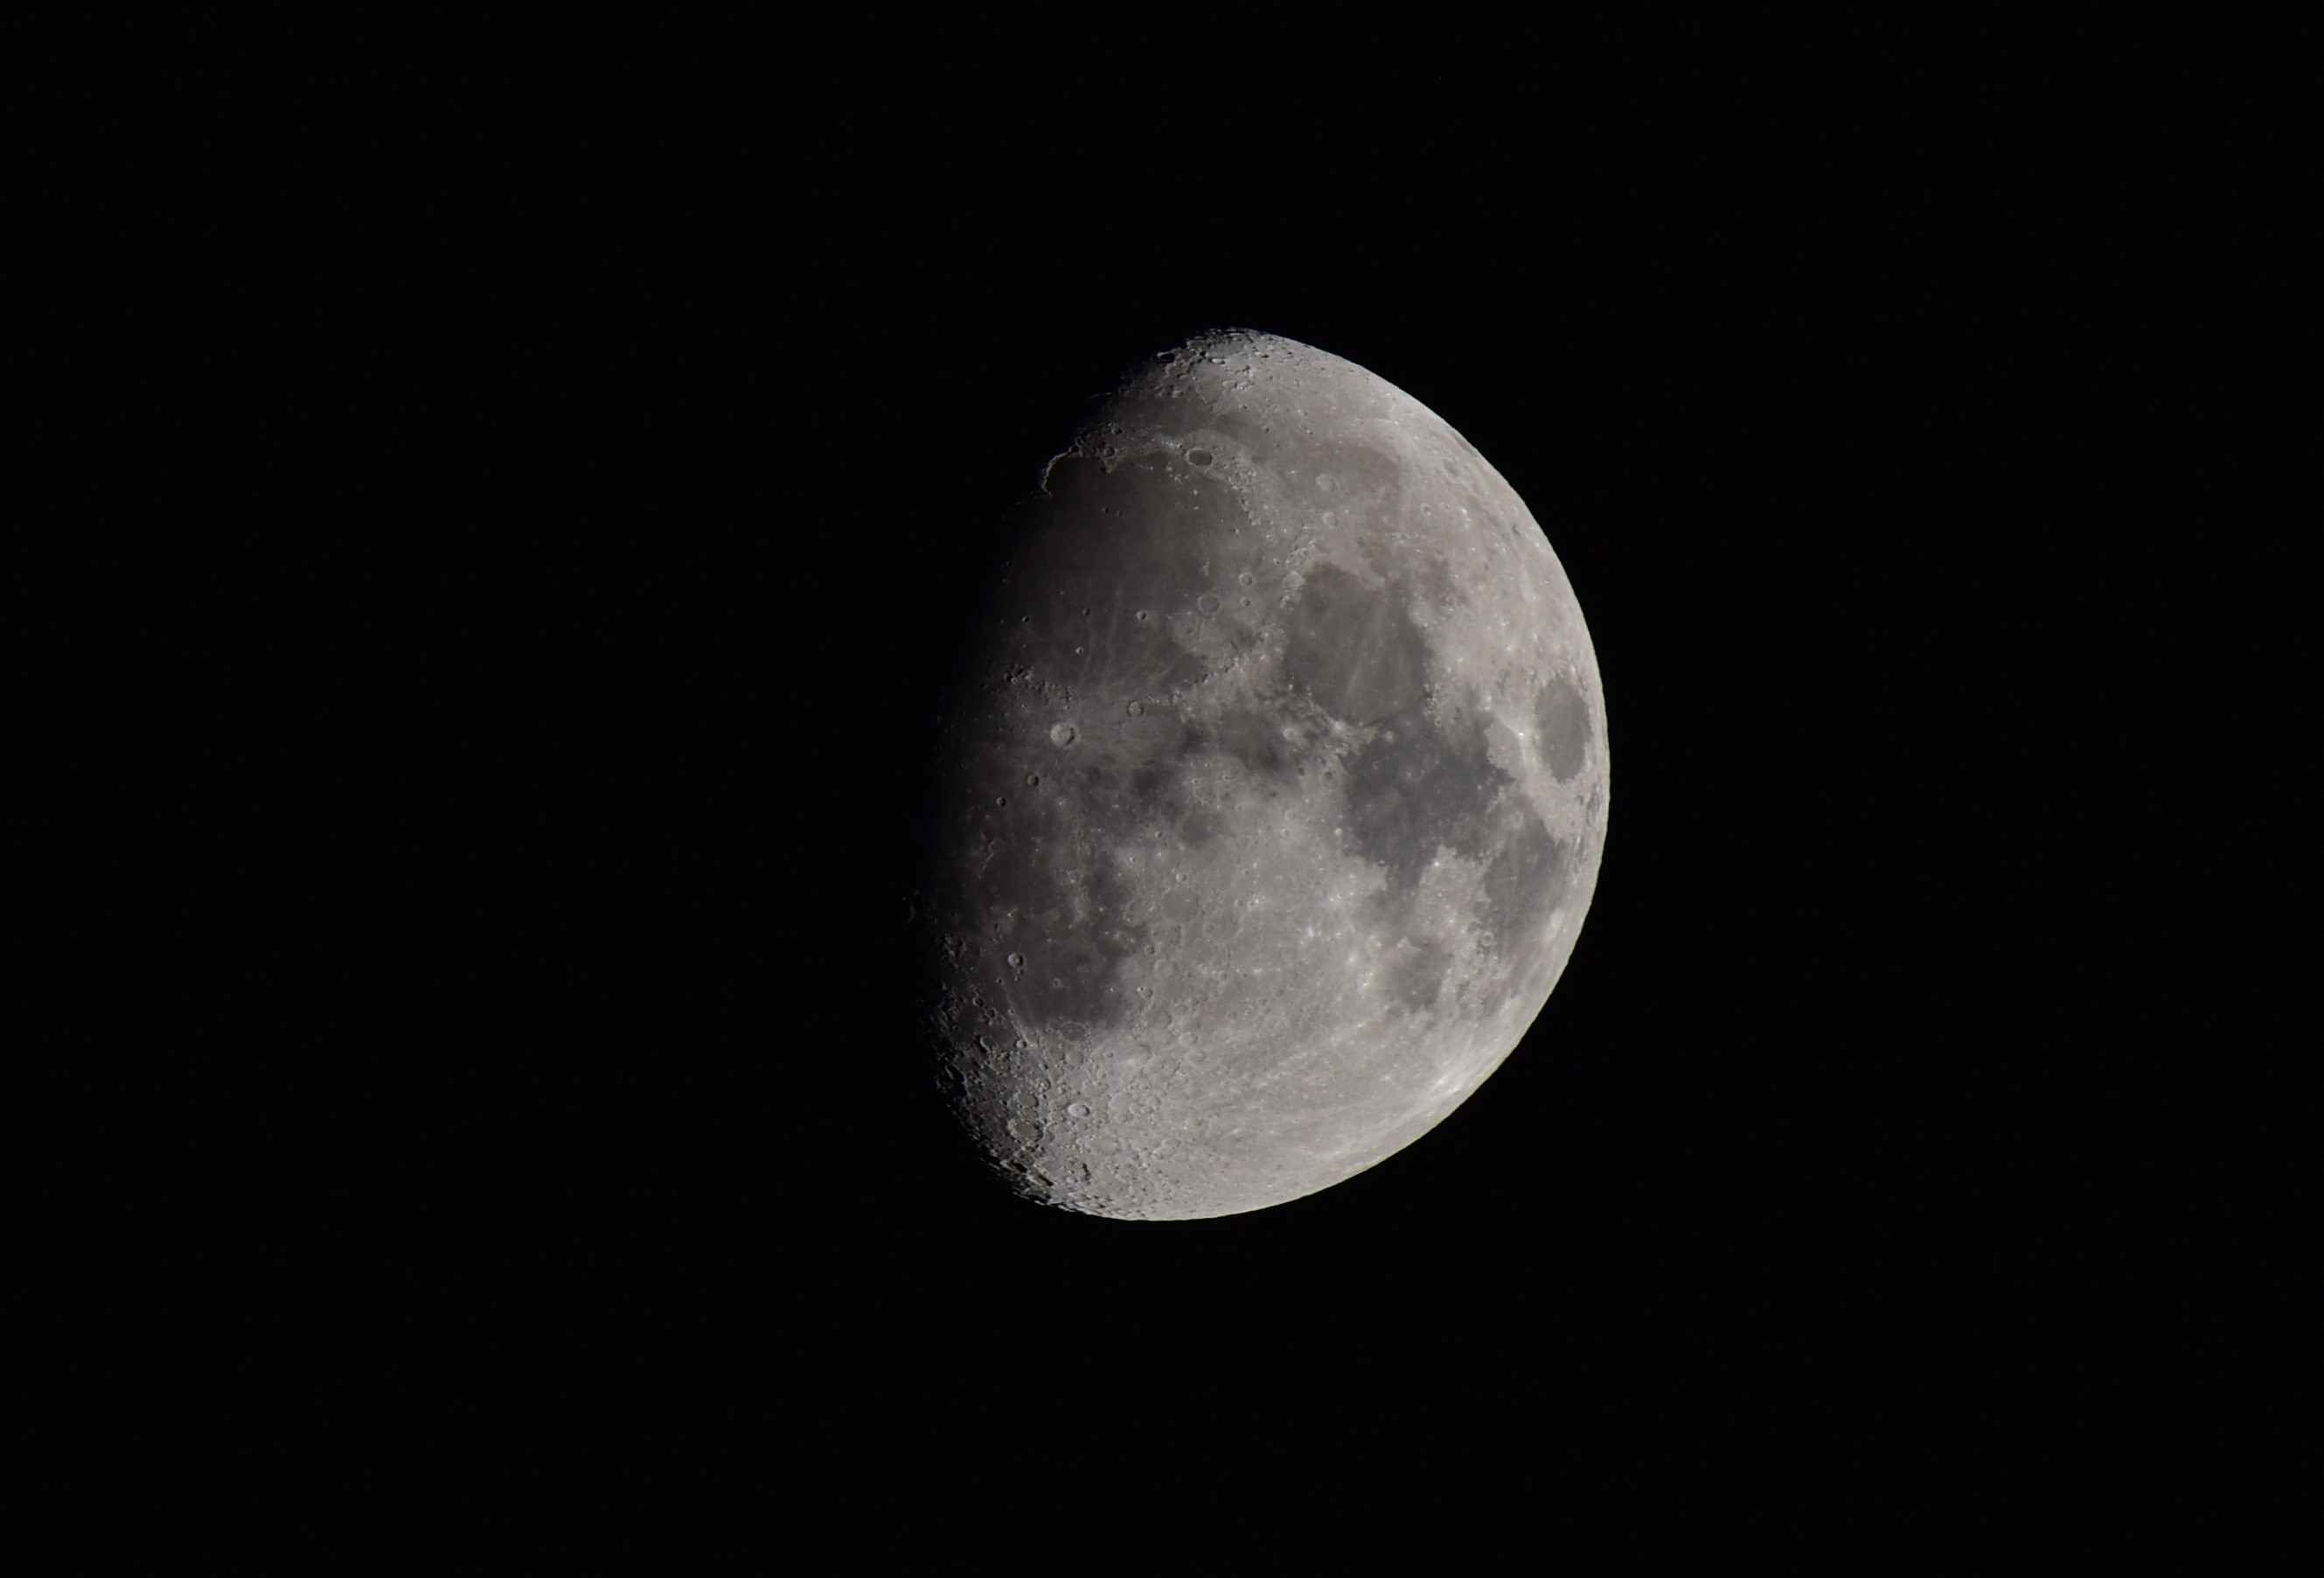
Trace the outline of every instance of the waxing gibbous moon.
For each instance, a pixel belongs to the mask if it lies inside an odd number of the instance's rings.
[[[1023,1195],[1069,1211],[1139,1220],[1204,1218],[1258,1210],[1327,1188],[1406,1147],[1470,1096],[1525,1036],[1564,969],[1593,891],[1609,814],[1606,704],[1583,613],[1548,540],[1511,486],[1457,431],[1410,396],[1351,362],[1273,335],[1226,330],[1164,353],[1125,382],[1047,467],[1017,521],[1012,549],[944,721],[923,913],[931,930],[939,1084],[986,1160]]]

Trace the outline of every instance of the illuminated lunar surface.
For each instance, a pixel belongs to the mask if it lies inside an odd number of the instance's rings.
[[[1503,477],[1451,427],[1408,395],[1350,362],[1279,337],[1231,330],[1192,340],[1130,379],[1046,471],[946,717],[926,898],[936,950],[935,1023],[945,1094],[993,1167],[1024,1195],[1067,1210],[1138,1220],[1202,1218],[1257,1210],[1325,1188],[1395,1154],[1467,1099],[1523,1038],[1563,971],[1592,893],[1609,815],[1606,705],[1582,612],[1545,533]]]

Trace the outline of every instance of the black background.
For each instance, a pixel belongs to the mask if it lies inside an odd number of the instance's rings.
[[[54,1184],[60,1260],[115,1287],[74,1328],[118,1395],[94,1436],[230,1525],[324,1508],[342,1531],[451,1516],[607,1532],[645,1508],[777,1554],[835,1538],[865,1559],[918,1537],[1031,1552],[1086,1518],[1104,1551],[1419,1540],[1458,1562],[1463,1533],[1508,1519],[1544,1554],[1766,1534],[2071,1543],[2162,1516],[2137,1487],[2248,1437],[2232,1402],[2197,1439],[2152,1422],[2204,1387],[2197,1121],[2166,1051],[2203,1033],[2172,976],[2219,963],[2181,930],[2196,762],[2232,765],[2191,656],[2234,610],[2162,594],[2254,435],[2220,416],[2240,315],[2266,318],[2269,232],[2229,221],[2275,178],[2245,155],[2286,130],[2248,80],[2259,42],[1882,31],[1444,37],[1364,59],[1186,17],[1069,55],[963,25],[824,39],[559,24],[57,44],[50,331],[83,440],[55,506],[85,579],[59,591],[61,801],[60,937],[97,938],[99,967],[43,1044],[97,1100]],[[1120,370],[1217,325],[1264,328],[1342,355],[1412,392],[1468,436],[1529,502],[1578,589],[1606,676],[1615,791],[1599,891],[1566,976],[1525,1044],[1468,1104],[1406,1153],[1317,1197],[1208,1223],[1120,1224],[1037,1210],[988,1185],[935,1109],[903,954],[910,816],[964,614],[1004,510]],[[2215,872],[2212,900],[2249,903],[2277,878]]]

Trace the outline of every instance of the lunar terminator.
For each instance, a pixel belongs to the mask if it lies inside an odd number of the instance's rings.
[[[1508,484],[1452,428],[1408,395],[1352,363],[1279,337],[1235,329],[1193,339],[1130,377],[1045,470],[945,723],[925,900],[935,951],[931,1012],[945,1094],[992,1167],[1026,1196],[1068,1210],[1124,1219],[1196,1219],[1261,1209],[1327,1187],[1395,1154],[1469,1097],[1526,1033],[1564,968],[1593,891],[1609,814],[1606,703],[1582,611],[1546,538]]]

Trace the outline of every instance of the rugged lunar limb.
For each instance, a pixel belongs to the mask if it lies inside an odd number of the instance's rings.
[[[1503,1060],[1538,1014],[1567,961],[1594,886],[1608,814],[1607,715],[1582,612],[1548,540],[1510,486],[1456,431],[1409,396],[1351,363],[1280,337],[1232,330],[1192,340],[1128,382],[1047,469],[945,733],[929,908],[939,949],[935,1018],[946,1094],[992,1165],[1026,1195],[1069,1210],[1128,1219],[1194,1219],[1255,1210],[1321,1190],[1390,1156],[1441,1121]]]

